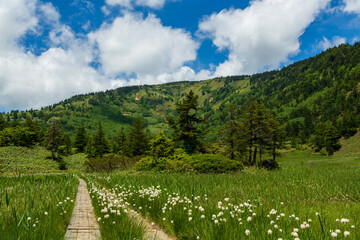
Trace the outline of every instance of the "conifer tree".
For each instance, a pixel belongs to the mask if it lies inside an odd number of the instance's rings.
[[[280,125],[271,112],[262,104],[258,101],[251,101],[240,117],[240,128],[242,132],[244,132],[247,141],[249,162],[250,164],[255,165],[257,160],[257,151],[259,151],[260,161],[262,160],[262,156],[264,151],[270,146],[272,146],[273,151],[273,158],[275,158],[275,151],[274,147],[276,148],[278,142],[277,138]]]
[[[59,146],[61,145],[62,141],[62,130],[59,122],[57,121],[53,121],[48,129],[46,139],[48,149],[51,151],[51,157],[54,161],[55,160],[57,159],[55,153],[59,154]]]
[[[229,113],[229,119],[223,128],[221,129],[220,134],[220,143],[221,145],[225,145],[226,152],[228,153],[228,157],[231,159],[235,159],[235,154],[238,152],[243,152],[244,150],[244,143],[243,145],[244,139],[240,136],[241,132],[239,126],[239,124],[236,119],[237,118],[236,113],[236,108],[232,105],[230,105],[227,110]]]
[[[85,152],[88,141],[88,139],[85,127],[84,126],[80,126],[77,131],[76,134],[74,143],[74,147],[77,149],[77,152]]]
[[[101,158],[104,154],[109,153],[110,153],[110,146],[109,141],[108,141],[102,128],[102,125],[99,121],[98,126],[98,128],[97,133],[93,136],[92,141],[88,144],[90,145],[88,149],[88,156],[91,157],[99,157]]]
[[[128,156],[140,156],[146,154],[149,148],[149,141],[148,137],[145,133],[144,128],[144,126],[142,122],[139,118],[135,118],[130,129],[125,143],[123,147],[124,154]]]
[[[113,147],[113,153],[120,154],[124,154],[123,149],[124,151],[124,146],[126,142],[126,135],[124,131],[124,128],[121,128],[120,132],[115,138],[114,144]]]
[[[195,153],[196,150],[202,147],[202,143],[201,140],[204,133],[198,126],[205,121],[197,116],[197,114],[200,109],[197,102],[198,96],[194,94],[194,93],[191,89],[190,92],[186,94],[182,102],[176,103],[176,111],[178,115],[178,119],[176,120],[168,118],[168,122],[171,127],[175,130],[175,140],[181,143],[185,151],[189,154]]]

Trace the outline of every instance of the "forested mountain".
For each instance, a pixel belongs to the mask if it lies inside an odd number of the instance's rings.
[[[201,113],[206,122],[203,126],[207,133],[206,140],[214,142],[218,140],[217,132],[222,128],[228,117],[227,107],[231,105],[236,106],[238,114],[244,109],[249,101],[258,99],[275,112],[286,130],[288,138],[294,143],[307,143],[314,133],[322,131],[325,123],[335,126],[342,136],[349,137],[355,133],[360,124],[360,42],[353,45],[344,44],[326,51],[314,57],[293,64],[278,71],[272,71],[250,76],[233,76],[197,82],[181,82],[150,86],[137,86],[120,88],[108,91],[76,96],[40,110],[30,110],[22,112],[15,111],[2,114],[3,118],[10,124],[15,121],[22,123],[28,115],[42,126],[48,126],[51,119],[59,119],[64,131],[74,137],[77,128],[81,125],[94,132],[98,126],[98,122],[102,122],[105,133],[110,137],[117,135],[122,128],[127,129],[135,117],[139,117],[146,125],[148,135],[156,135],[161,130],[168,134],[172,131],[166,123],[166,116],[174,117],[175,105],[185,94],[191,90],[199,96],[198,101],[202,108]]]

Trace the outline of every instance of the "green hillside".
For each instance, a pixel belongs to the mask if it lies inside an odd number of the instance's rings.
[[[2,116],[10,122],[16,119],[21,122],[29,115],[42,126],[47,126],[51,119],[59,119],[66,133],[73,136],[78,126],[82,124],[92,132],[96,129],[99,121],[103,124],[104,130],[109,137],[115,136],[123,126],[126,130],[135,117],[139,117],[147,124],[147,131],[149,135],[155,135],[162,129],[168,134],[170,130],[166,123],[165,116],[170,116],[174,114],[175,103],[180,100],[188,90],[193,90],[199,97],[199,102],[202,107],[202,115],[207,122],[203,127],[208,130],[206,139],[213,142],[217,141],[217,132],[222,127],[228,116],[226,109],[230,104],[237,106],[239,114],[250,99],[259,99],[277,114],[286,130],[289,138],[293,144],[307,143],[316,130],[319,123],[330,122],[340,131],[342,136],[348,138],[355,134],[360,122],[360,42],[353,45],[344,44],[326,51],[312,58],[293,64],[278,71],[267,72],[250,76],[233,76],[197,82],[181,82],[150,86],[137,86],[120,88],[108,91],[76,96],[40,110],[31,110],[24,112],[13,111]]]

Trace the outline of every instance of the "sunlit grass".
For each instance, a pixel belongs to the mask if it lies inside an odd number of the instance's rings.
[[[63,239],[71,216],[75,201],[76,189],[78,182],[77,178],[71,175],[43,175],[39,176],[5,177],[0,177],[0,225],[1,239]]]
[[[301,239],[332,239],[335,232],[340,239],[345,238],[344,231],[351,233],[346,239],[359,239],[358,230],[360,222],[360,186],[360,170],[351,166],[333,167],[296,167],[286,166],[281,170],[273,172],[259,171],[247,171],[241,174],[211,175],[177,174],[161,173],[124,175],[120,174],[100,174],[89,177],[91,182],[98,182],[119,196],[135,210],[165,228],[167,232],[175,235],[180,239],[249,239],[293,239],[297,236]],[[350,223],[341,223],[341,219],[348,219]],[[250,234],[246,235],[248,229]]]

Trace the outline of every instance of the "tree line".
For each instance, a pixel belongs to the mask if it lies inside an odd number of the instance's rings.
[[[176,103],[176,118],[167,117],[166,121],[173,130],[173,134],[171,138],[166,137],[162,131],[153,140],[145,133],[145,125],[140,119],[136,118],[127,132],[122,128],[117,136],[111,139],[106,137],[101,123],[99,121],[97,131],[93,134],[89,134],[84,126],[79,125],[73,143],[68,135],[64,134],[59,121],[54,120],[47,129],[42,128],[28,116],[22,125],[14,119],[10,124],[0,116],[0,146],[7,146],[11,145],[29,147],[37,144],[47,147],[51,152],[51,158],[55,160],[61,159],[61,155],[67,155],[75,153],[86,153],[87,159],[100,159],[109,154],[124,156],[131,158],[148,155],[158,158],[171,156],[178,149],[182,149],[189,155],[198,153],[203,154],[208,153],[221,154],[232,160],[239,161],[248,165],[255,165],[262,164],[265,160],[274,165],[277,154],[276,150],[282,147],[285,140],[285,127],[281,125],[275,114],[262,103],[256,100],[252,100],[244,107],[240,109],[232,105],[227,107],[226,112],[228,116],[222,127],[218,132],[218,141],[215,145],[204,142],[204,137],[207,131],[204,127],[206,120],[199,117],[202,109],[198,106],[198,95],[191,91],[186,93],[182,101]],[[326,122],[317,128],[312,142],[315,149],[319,150],[325,148],[329,156],[340,148],[339,141],[340,133],[330,122]]]

